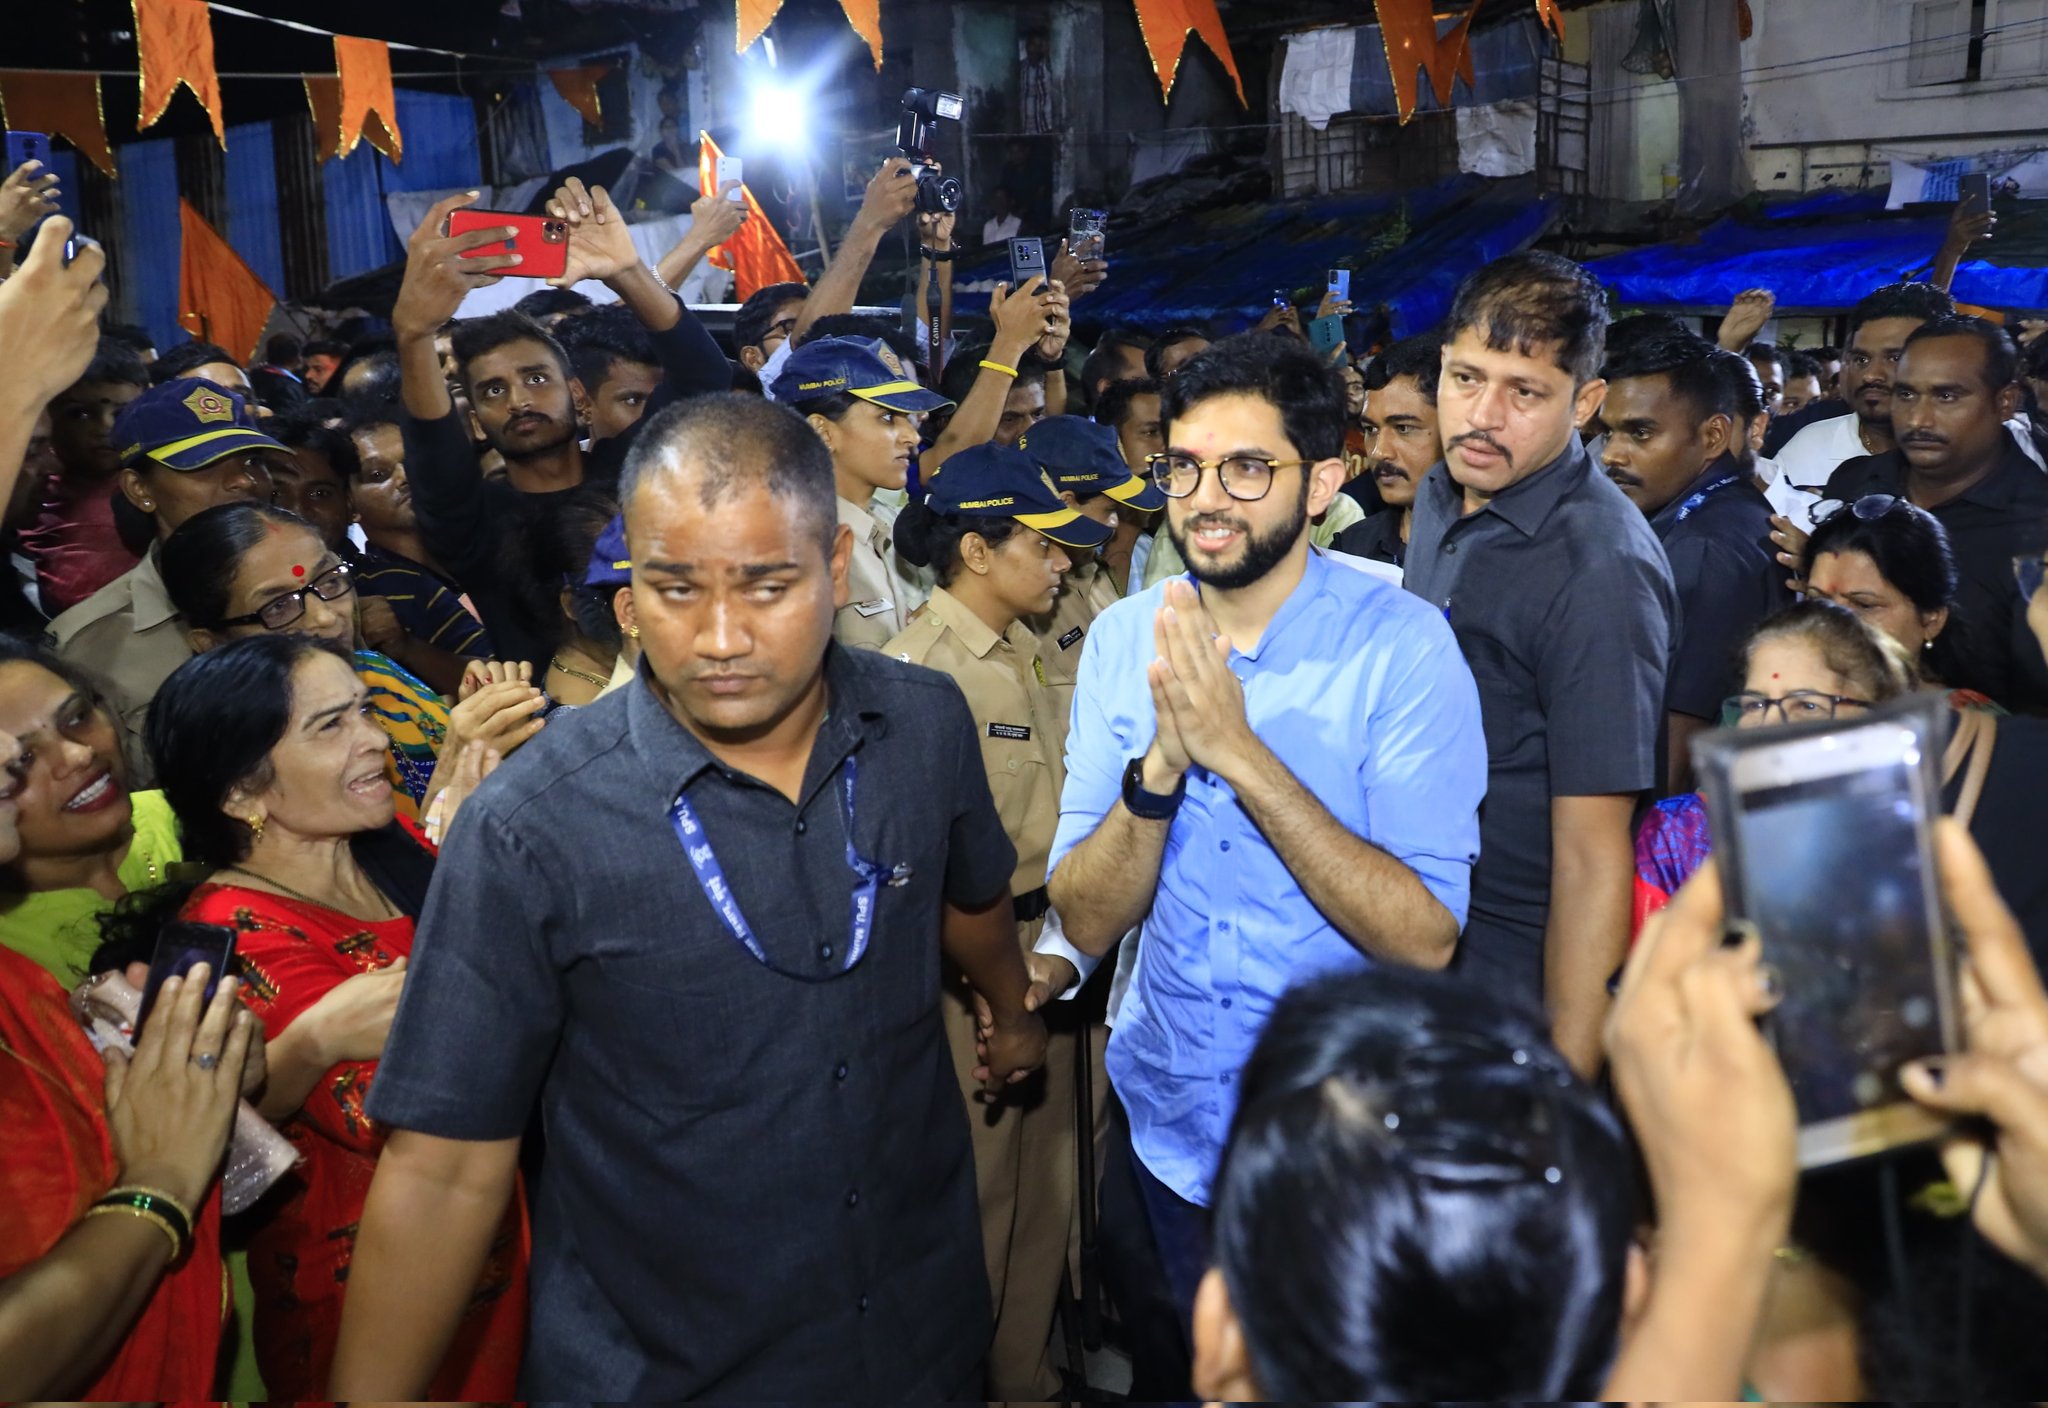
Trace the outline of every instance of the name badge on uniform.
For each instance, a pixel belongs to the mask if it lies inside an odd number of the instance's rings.
[[[1032,734],[1031,728],[1027,726],[991,722],[987,727],[988,737],[1023,741],[1029,741]]]
[[[1060,649],[1069,649],[1084,637],[1085,631],[1083,627],[1077,626],[1060,637],[1057,642]]]
[[[853,609],[864,618],[874,617],[893,610],[893,601],[883,598],[863,602],[851,603]]]

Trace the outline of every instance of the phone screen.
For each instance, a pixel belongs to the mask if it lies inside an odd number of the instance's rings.
[[[1105,255],[1105,232],[1108,212],[1100,210],[1077,208],[1071,213],[1068,246],[1068,251],[1074,258],[1084,261],[1103,259]]]
[[[235,936],[233,930],[223,926],[179,921],[165,925],[154,950],[135,1029],[140,1033],[152,1010],[163,983],[171,977],[182,977],[199,963],[207,963],[210,972],[203,1000],[211,1002],[223,972],[232,963]]]
[[[721,156],[717,159],[714,179],[718,188],[722,189],[732,182],[744,183],[743,159],[735,156]],[[726,197],[732,202],[743,202],[745,198],[743,189],[735,189]]]
[[[1849,770],[1799,777],[1795,766],[1764,785],[1739,791],[1734,818],[1740,913],[1760,931],[1766,959],[1780,971],[1784,996],[1768,1024],[1795,1096],[1802,1130],[1835,1121],[1843,1131],[1878,1108],[1905,1101],[1896,1077],[1902,1064],[1947,1050],[1946,942],[1936,908],[1919,759],[1903,729],[1890,730],[1905,741]],[[1817,749],[1813,740],[1785,744]]]

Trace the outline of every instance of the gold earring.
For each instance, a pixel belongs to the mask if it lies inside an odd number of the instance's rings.
[[[261,842],[265,830],[266,818],[260,814],[250,816],[248,823],[252,833],[251,840],[253,844]]]
[[[637,640],[641,637],[641,630],[636,626],[627,628],[626,635],[631,638]]]

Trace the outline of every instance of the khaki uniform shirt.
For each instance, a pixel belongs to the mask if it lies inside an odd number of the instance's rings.
[[[909,624],[912,607],[889,565],[895,556],[889,529],[871,513],[841,498],[837,500],[838,522],[852,531],[854,542],[848,573],[849,601],[835,615],[834,637],[847,648],[880,650]]]
[[[1071,705],[1086,632],[1100,613],[1119,599],[1112,577],[1099,558],[1091,554],[1076,562],[1064,579],[1052,612],[1027,620],[1036,635],[1048,682],[1058,691],[1063,710]]]
[[[103,691],[107,703],[120,721],[131,790],[153,786],[154,773],[143,738],[148,708],[159,688],[177,668],[194,655],[179,615],[167,596],[154,547],[140,564],[52,621],[48,635],[60,657],[79,668]]]
[[[948,674],[958,684],[973,717],[988,781],[1000,820],[1018,855],[1010,887],[1021,896],[1045,886],[1065,778],[1064,749],[1067,719],[1066,702],[1044,683],[1036,639],[1027,625],[1015,622],[1001,637],[944,588],[938,588],[917,620],[886,644],[886,654]]]

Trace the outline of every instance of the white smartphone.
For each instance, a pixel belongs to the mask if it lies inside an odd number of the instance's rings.
[[[1918,702],[1818,728],[1726,730],[1703,739],[1698,752],[1730,921],[1753,926],[1782,981],[1783,999],[1765,1023],[1793,1090],[1799,1117],[1800,1167],[1825,1166],[1934,1138],[1946,1121],[1912,1102],[1899,1087],[1898,1073],[1906,1063],[1957,1047],[1954,953],[1941,908],[1931,823],[1940,813],[1938,726],[1928,705]]]
[[[715,183],[718,189],[723,190],[731,183],[743,183],[743,159],[737,156],[721,155],[715,161]],[[727,197],[734,202],[742,202],[744,198],[743,186],[735,186]]]

